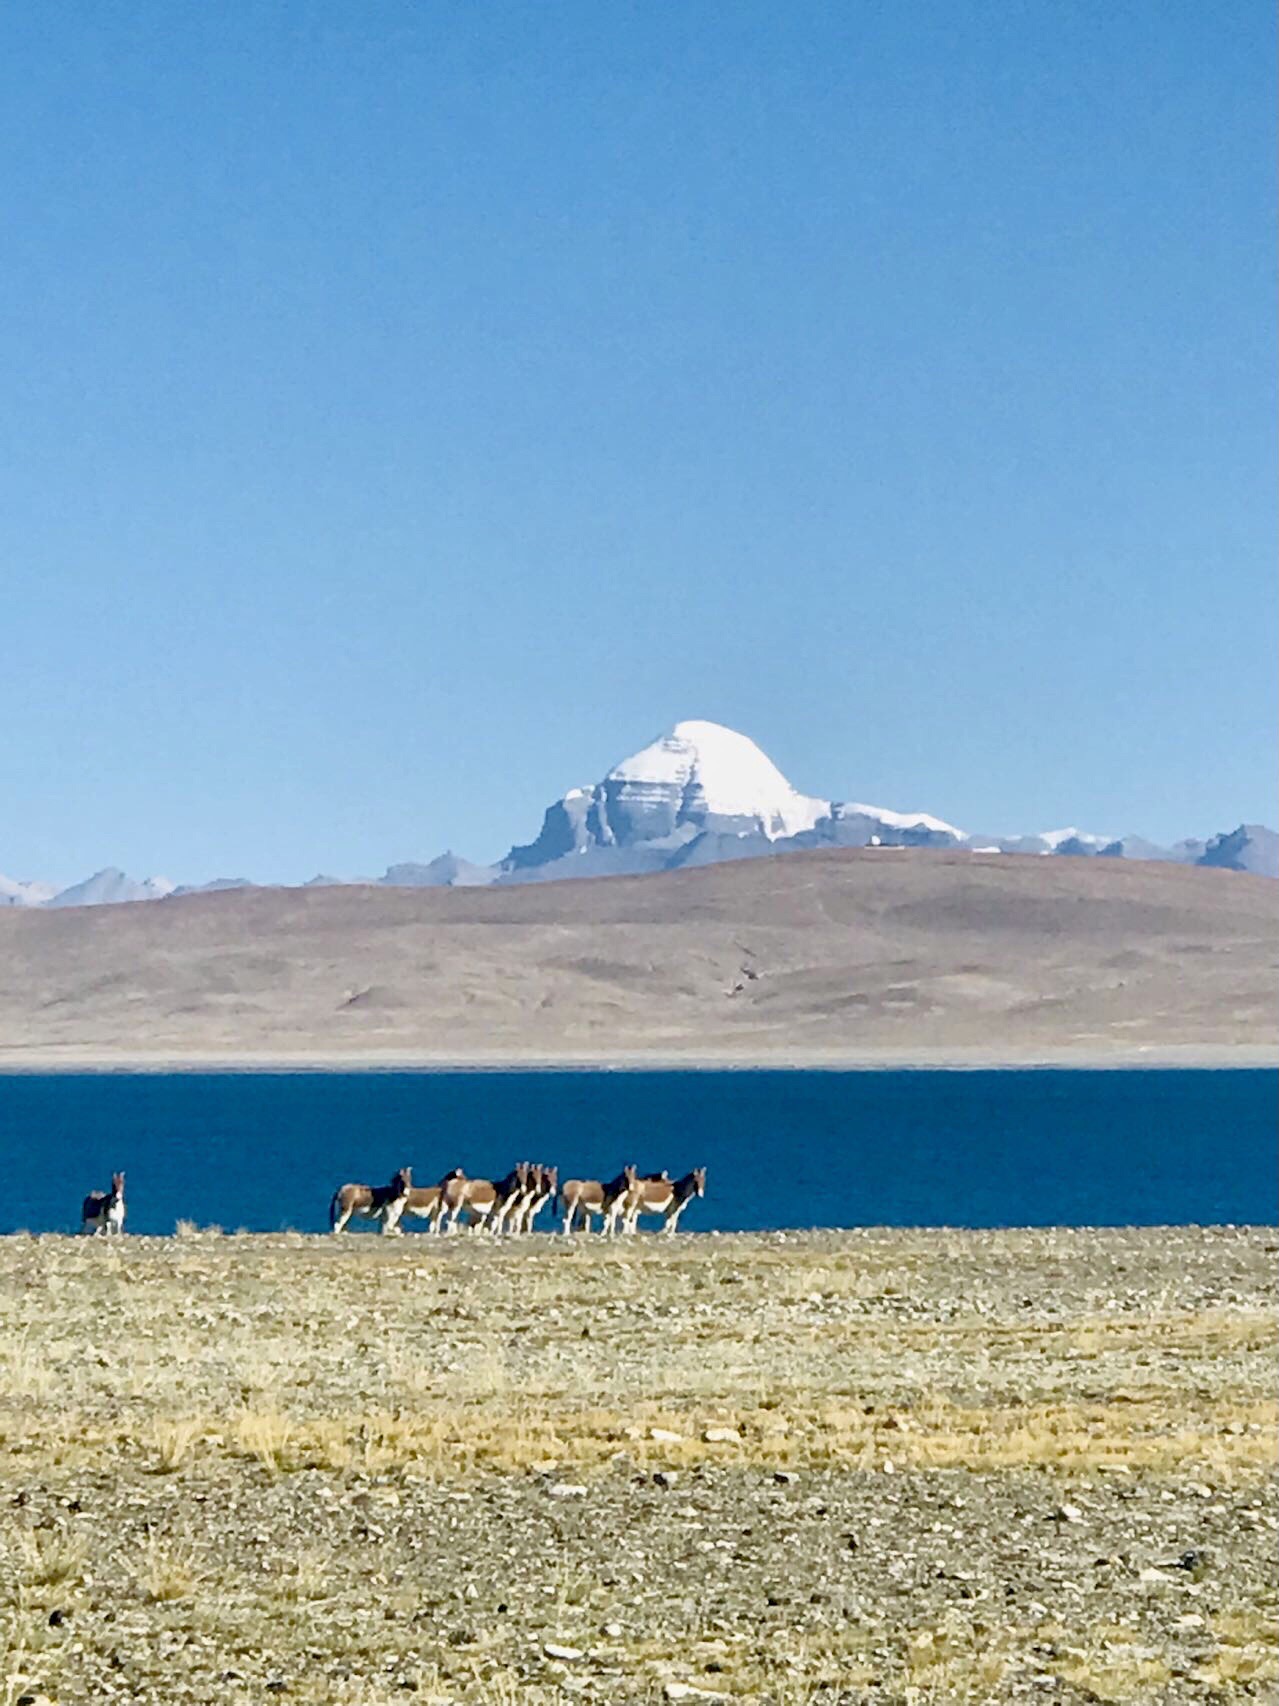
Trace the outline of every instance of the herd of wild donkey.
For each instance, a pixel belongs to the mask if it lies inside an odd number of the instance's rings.
[[[660,1216],[666,1233],[673,1234],[690,1199],[705,1196],[706,1168],[697,1168],[674,1180],[665,1172],[642,1175],[630,1164],[609,1182],[573,1179],[560,1186],[557,1168],[523,1161],[498,1181],[470,1177],[457,1167],[432,1186],[413,1186],[410,1167],[400,1168],[386,1186],[345,1183],[334,1193],[330,1206],[330,1230],[342,1233],[353,1217],[376,1220],[384,1236],[402,1233],[400,1222],[405,1213],[424,1219],[432,1231],[454,1233],[463,1222],[473,1230],[489,1229],[493,1234],[530,1232],[542,1208],[550,1201],[566,1236],[578,1225],[589,1231],[593,1217],[599,1219],[601,1234],[634,1233],[641,1215]],[[125,1218],[124,1172],[113,1174],[110,1191],[92,1191],[81,1207],[83,1233],[123,1234]]]

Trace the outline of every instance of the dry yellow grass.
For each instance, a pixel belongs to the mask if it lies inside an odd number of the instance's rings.
[[[2,1539],[0,1612],[9,1645],[0,1694],[198,1703],[256,1698],[275,1679],[299,1702],[477,1701],[652,1701],[689,1686],[724,1699],[777,1703],[1008,1701],[1051,1684],[1060,1700],[1250,1699],[1276,1682],[1273,1475],[1277,1455],[1271,1234],[1171,1233],[893,1233],[589,1243],[217,1237],[83,1242],[50,1238],[0,1240],[0,1482],[13,1497]],[[1178,1564],[1186,1546],[1204,1546],[1207,1563]]]
[[[148,1602],[161,1603],[188,1598],[197,1585],[193,1554],[190,1549],[167,1544],[153,1534],[148,1536],[137,1566],[137,1581]]]

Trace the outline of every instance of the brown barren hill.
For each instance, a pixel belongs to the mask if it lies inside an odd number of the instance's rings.
[[[1279,1059],[1275,977],[1279,964],[1279,882],[1234,873],[1156,863],[881,849],[813,852],[652,876],[483,889],[415,890],[366,886],[232,891],[123,906],[0,913],[0,1065],[215,1061],[378,1064],[674,1061],[749,1064]]]

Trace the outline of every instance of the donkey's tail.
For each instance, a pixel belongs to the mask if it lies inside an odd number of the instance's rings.
[[[331,1200],[329,1212],[329,1222],[331,1231],[335,1228],[340,1212],[341,1205],[340,1201],[341,1193],[340,1189],[334,1193]]]

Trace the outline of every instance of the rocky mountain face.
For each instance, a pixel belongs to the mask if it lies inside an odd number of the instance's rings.
[[[1213,837],[1200,857],[1193,861],[1199,864],[1269,876],[1279,875],[1279,833],[1259,824],[1243,824],[1234,830]]]
[[[494,880],[504,882],[663,869],[683,862],[683,852],[702,836],[762,843],[766,848],[808,830],[831,810],[829,802],[800,795],[752,741],[730,730],[708,722],[684,722],[618,765],[590,788],[574,788],[547,809],[539,837],[527,845],[514,847],[494,872]]]
[[[450,887],[483,886],[492,880],[492,867],[478,865],[447,851],[426,864],[408,862],[390,866],[380,881],[383,885],[401,887]]]
[[[813,797],[798,791],[749,738],[713,722],[687,720],[613,767],[598,783],[573,788],[547,808],[538,835],[494,865],[477,865],[449,851],[425,863],[395,863],[377,882],[391,887],[456,887],[515,884],[578,877],[647,873],[819,847],[967,847],[974,851],[1061,857],[1110,857],[1173,861],[1279,877],[1279,834],[1259,824],[1243,824],[1206,842],[1188,839],[1164,848],[1135,835],[1112,838],[1073,827],[1036,834],[1006,835],[971,834],[930,814]],[[109,868],[59,893],[49,885],[0,878],[0,905],[63,906],[106,904],[197,892],[156,877],[138,881]],[[246,878],[223,878],[199,887],[205,891],[252,886]],[[310,879],[313,886],[360,880],[326,875]]]

